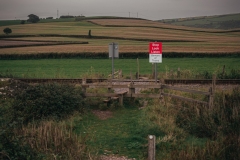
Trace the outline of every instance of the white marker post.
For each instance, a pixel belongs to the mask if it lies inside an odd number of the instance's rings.
[[[155,65],[155,81],[157,84],[157,63],[162,63],[162,43],[160,42],[150,42],[149,45],[149,61],[150,63],[154,63]]]

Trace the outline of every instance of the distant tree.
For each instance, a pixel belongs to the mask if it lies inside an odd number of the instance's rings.
[[[26,21],[33,23],[38,23],[36,22],[40,21],[39,17],[33,14],[28,15],[29,19]]]
[[[63,15],[59,17],[61,18],[59,19],[64,18],[74,18],[74,16],[70,15]]]
[[[4,33],[8,35],[8,34],[12,33],[12,30],[9,28],[5,28],[3,31]]]
[[[53,17],[48,17],[45,19],[53,19]]]
[[[26,21],[25,20],[21,20],[21,24],[25,24]]]
[[[91,32],[91,30],[89,30],[88,35],[89,39],[90,38],[92,37]]]

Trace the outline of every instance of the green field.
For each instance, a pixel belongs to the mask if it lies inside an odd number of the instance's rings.
[[[41,59],[39,60],[0,60],[0,74],[5,75],[13,75],[14,77],[43,78],[81,78],[85,76],[88,76],[97,74],[106,77],[111,73],[111,59]],[[226,71],[228,72],[232,69],[239,70],[240,66],[240,58],[163,58],[163,63],[157,65],[158,71],[162,73],[170,72],[172,69],[175,73],[179,67],[184,72],[191,72],[188,74],[198,74],[196,73],[207,71],[211,73],[217,72],[221,72],[224,64],[226,67]],[[135,74],[137,71],[137,59],[115,59],[114,64],[115,70],[122,69],[124,76],[130,76],[130,73]],[[152,65],[149,61],[149,59],[139,59],[139,64],[140,74],[145,75],[152,73]]]
[[[240,13],[236,14],[221,15],[209,16],[193,17],[185,18],[171,19],[161,20],[159,21],[163,22],[176,25],[186,26],[204,28],[210,28],[225,29],[229,29],[240,28],[240,23],[239,25],[240,19]]]

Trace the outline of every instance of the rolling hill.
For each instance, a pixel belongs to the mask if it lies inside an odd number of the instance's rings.
[[[159,20],[159,22],[164,22],[164,23],[177,25],[184,26],[200,28],[205,28],[222,29],[226,29],[224,30],[240,28],[240,13],[235,13],[237,14],[218,15],[210,16],[191,17],[186,18],[168,19]]]
[[[180,26],[141,19],[131,19],[115,17],[108,18],[104,17],[98,18],[91,17],[91,18],[77,21],[59,22],[52,21],[50,22],[30,24],[20,24],[8,26],[0,26],[0,30],[2,30],[6,27],[10,27],[13,31],[10,35],[0,34],[1,43],[0,44],[0,54],[2,58],[11,55],[48,55],[53,54],[59,56],[63,55],[66,56],[86,55],[88,56],[97,57],[97,54],[106,57],[108,54],[108,44],[112,42],[118,42],[120,47],[119,52],[126,57],[135,57],[140,55],[147,57],[148,53],[148,48],[149,42],[154,41],[163,42],[163,49],[164,55],[172,54],[185,56],[186,54],[190,55],[195,54],[208,55],[206,54],[217,55],[222,54],[226,55],[233,54],[239,54],[240,50],[240,45],[239,30],[206,29],[189,27],[185,26]],[[35,42],[42,44],[34,46],[28,42]],[[8,45],[3,44],[8,44],[10,40],[14,44]],[[91,37],[88,36],[89,30],[91,30]],[[50,45],[54,43],[59,45]]]

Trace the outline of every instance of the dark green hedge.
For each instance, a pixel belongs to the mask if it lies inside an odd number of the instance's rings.
[[[12,107],[13,113],[13,119],[18,120],[16,119],[21,119],[22,122],[25,123],[31,122],[33,120],[39,120],[43,119],[54,118],[59,119],[67,116],[75,111],[82,111],[84,106],[83,100],[82,93],[80,89],[76,89],[73,85],[65,84],[50,83],[48,84],[39,84],[35,86],[29,86],[24,90],[15,94],[15,100]]]
[[[26,54],[3,54],[5,53],[0,54],[0,59],[3,60],[22,59],[52,59],[71,58],[79,58],[98,59],[104,59],[108,58],[109,54],[107,52],[93,53],[86,52],[84,53],[57,53],[51,52],[53,53],[46,53]],[[210,57],[214,58],[223,57],[240,57],[240,53],[239,52],[221,53],[195,53],[187,52],[189,53],[181,52],[164,52],[163,54],[163,58],[199,58]],[[128,58],[132,59],[139,58],[149,58],[149,54],[145,52],[125,52],[123,53],[119,53],[119,58],[123,58],[127,59]]]

